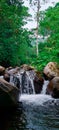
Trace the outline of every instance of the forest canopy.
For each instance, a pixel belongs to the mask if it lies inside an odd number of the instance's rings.
[[[26,62],[26,53],[28,52],[27,47],[31,46],[29,45],[30,41],[29,36],[29,31],[28,31],[25,29],[23,27],[25,23],[25,18],[26,20],[28,16],[29,18],[28,9],[28,8],[24,6],[23,7],[23,2],[21,1],[16,0],[12,0],[12,2],[9,1],[11,0],[1,0],[0,5],[0,64],[4,66],[8,66],[12,65],[13,66],[17,65],[23,62],[23,61]],[[25,45],[25,49],[24,47]]]
[[[35,41],[35,36],[33,41],[33,33],[32,29],[30,32],[29,30],[24,28],[24,26],[26,23],[25,18],[27,21],[27,18],[31,16],[30,15],[28,12],[28,8],[23,5],[23,1],[21,0],[20,1],[16,0],[11,0],[11,3],[10,0],[1,0],[0,5],[0,64],[6,67],[10,66],[14,66],[19,65],[26,63],[27,64],[31,64],[31,65],[36,67],[37,69],[42,70],[45,65],[50,61],[58,62],[59,64],[59,3],[56,4],[53,8],[51,7],[44,12],[40,12],[39,30],[39,35],[42,35],[43,37],[47,36],[47,40],[44,40],[43,44],[39,39],[39,52],[38,57],[36,56]]]

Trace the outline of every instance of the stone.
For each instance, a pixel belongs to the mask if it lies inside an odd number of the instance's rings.
[[[54,77],[49,83],[47,87],[46,94],[50,94],[51,96],[55,98],[59,98],[59,77]]]
[[[34,70],[34,67],[30,66],[26,64],[23,64],[20,68],[21,70],[21,68],[25,70],[26,71]]]
[[[36,95],[37,94],[41,93],[44,81],[42,77],[38,78],[40,77],[35,76],[34,81],[34,86]]]
[[[0,66],[0,76],[3,75],[4,75],[5,69],[3,66]]]
[[[4,75],[4,79],[9,82],[10,80],[10,75],[12,75],[17,74],[20,68],[19,67],[15,67],[15,68],[10,67],[6,69]]]
[[[53,62],[49,62],[44,69],[43,74],[45,79],[48,80],[46,79],[50,80],[57,76],[59,76],[59,67],[57,63]]]
[[[14,68],[6,69],[5,73],[8,73],[10,75],[18,73],[18,72],[20,69],[20,67],[16,67]]]
[[[17,103],[19,100],[19,90],[17,89],[18,88],[14,86],[9,83],[3,79],[0,79],[0,104],[1,108],[3,105],[4,107],[7,106],[12,106],[17,105]]]
[[[9,82],[10,80],[10,75],[7,73],[4,74],[4,79]]]

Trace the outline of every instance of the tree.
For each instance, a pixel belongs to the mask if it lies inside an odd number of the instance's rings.
[[[59,23],[59,3],[57,4],[56,5],[53,9],[52,7],[45,11],[44,17],[40,22],[40,33],[45,36],[46,36],[50,35],[49,36],[47,40],[49,44],[50,42],[53,46],[58,43],[59,43],[59,25],[58,27]]]
[[[32,9],[34,4],[34,8],[37,10],[35,10],[36,16],[36,20],[37,24],[36,29],[36,51],[37,57],[39,53],[38,46],[39,42],[38,44],[38,37],[40,33],[39,32],[40,28],[39,30],[40,22],[39,23],[40,19],[40,12],[41,4],[41,0],[29,0],[31,5],[32,5]],[[49,1],[47,0],[43,0],[44,4]]]
[[[21,44],[25,42],[22,39],[24,33],[24,37],[25,37],[23,26],[25,24],[24,19],[28,17],[29,16],[28,12],[28,8],[22,5],[23,1],[22,3],[22,0],[18,1],[20,0],[1,0],[0,5],[0,64],[7,67],[8,66],[13,65],[11,66],[16,65],[20,62],[21,59],[19,59],[20,52],[19,51],[19,47],[23,45]],[[28,36],[28,33],[27,34]]]
[[[40,13],[42,14],[42,15],[39,22],[39,33],[45,37],[46,35],[47,37],[48,38],[44,40],[44,42],[39,44],[39,48],[40,52],[37,58],[35,56],[32,61],[32,65],[34,66],[39,70],[43,71],[43,70],[47,63],[52,61],[53,62],[57,62],[59,65],[59,3],[57,3],[55,7],[48,7],[50,8],[45,11]]]

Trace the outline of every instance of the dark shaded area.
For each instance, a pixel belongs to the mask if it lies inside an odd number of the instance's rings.
[[[43,72],[43,76],[45,80],[48,80],[48,78]]]
[[[22,111],[22,103],[21,102],[15,107],[10,108],[12,107],[10,107],[0,108],[0,130],[17,130],[15,129],[19,130],[23,130],[24,125],[25,127],[24,115]]]
[[[59,98],[59,90],[56,89],[58,88],[54,88],[53,91],[52,96],[55,98]]]
[[[40,77],[39,79],[37,76],[34,78],[34,83],[35,93],[37,94],[41,93],[43,84],[44,82],[43,78]]]
[[[55,77],[53,76],[50,77],[50,79],[47,75],[43,73],[43,76],[45,80],[51,80]]]
[[[0,108],[0,130],[8,130],[11,120],[13,112],[14,111],[10,108],[5,108],[7,107],[3,108]]]

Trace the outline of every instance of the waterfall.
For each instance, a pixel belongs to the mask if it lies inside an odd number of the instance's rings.
[[[49,81],[44,80],[43,88],[42,89],[41,94],[46,94],[46,89],[49,82]]]
[[[32,94],[36,94],[35,93],[34,87],[33,80],[32,76],[29,75],[31,74],[27,71],[23,73],[22,78],[22,93]]]
[[[27,75],[32,87],[33,94],[35,94],[34,84],[33,81],[33,76],[32,78],[28,72],[26,72]]]
[[[10,75],[10,84],[14,85],[14,80],[13,75]]]
[[[23,94],[35,94],[35,92],[33,80],[34,79],[33,76],[34,78],[33,73],[32,73],[28,71],[24,71],[23,69],[21,70],[16,74],[14,75],[10,75],[10,82],[11,84],[16,86],[20,89],[20,93]]]
[[[35,75],[33,71],[24,71],[23,69],[21,70],[16,74],[14,75],[10,75],[10,82],[11,84],[16,86],[20,89],[20,93],[23,94],[35,94],[35,92],[34,83],[33,83]],[[44,83],[42,89],[41,94],[46,94],[46,89],[49,82],[50,81],[45,81],[44,79]]]
[[[22,95],[22,73],[18,73],[17,76],[18,80],[19,78],[19,84],[20,92]]]

